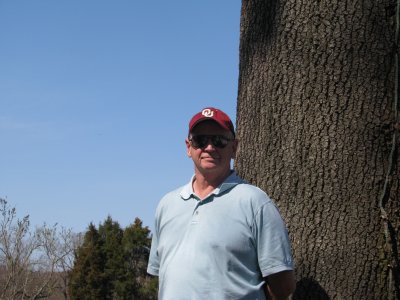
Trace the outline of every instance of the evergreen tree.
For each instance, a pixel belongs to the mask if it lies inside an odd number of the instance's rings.
[[[124,255],[122,245],[123,230],[121,228],[118,222],[113,221],[109,215],[104,223],[99,226],[99,233],[102,240],[102,254],[104,255],[105,261],[104,275],[106,288],[106,299],[115,299],[115,286],[124,279]]]
[[[146,271],[150,245],[151,241],[150,236],[150,230],[146,227],[142,227],[142,221],[137,217],[134,222],[124,230],[123,241],[123,245],[125,260],[125,281],[120,283],[120,287],[124,300],[129,295],[133,296],[136,299],[149,299],[141,297],[141,289],[148,279]]]
[[[102,250],[103,242],[95,226],[91,223],[84,237],[83,245],[77,250],[74,266],[70,274],[69,294],[71,299],[82,300],[106,299],[106,288],[104,272],[105,262],[105,257]]]
[[[70,283],[69,292],[71,299],[94,299],[104,299],[127,300],[138,299],[142,300],[149,299],[157,299],[157,278],[151,278],[147,275],[146,270],[151,240],[149,227],[143,227],[142,222],[139,218],[135,219],[134,223],[123,230],[118,223],[109,216],[98,229],[91,223],[85,235],[83,244],[77,251],[74,267],[70,275]]]

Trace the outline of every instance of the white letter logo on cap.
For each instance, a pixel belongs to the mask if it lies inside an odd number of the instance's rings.
[[[204,109],[202,112],[202,115],[206,117],[213,117],[214,112],[212,110],[208,109]]]

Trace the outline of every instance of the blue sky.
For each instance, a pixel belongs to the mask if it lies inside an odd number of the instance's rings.
[[[177,1],[95,0],[0,0],[0,196],[16,207],[19,217],[29,214],[32,226],[57,223],[78,232],[85,230],[90,222],[97,225],[109,215],[123,226],[128,226],[137,216],[152,229],[154,212],[160,198],[167,192],[188,182],[193,172],[192,163],[186,155],[184,142],[190,117],[202,108],[211,105],[223,109],[235,122],[238,77],[240,0],[181,0]]]

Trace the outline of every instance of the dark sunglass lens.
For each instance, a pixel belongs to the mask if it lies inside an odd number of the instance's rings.
[[[196,148],[204,148],[211,142],[213,146],[219,148],[223,148],[228,144],[229,140],[223,136],[219,135],[194,135],[196,136],[192,136],[191,141],[193,147]]]
[[[224,148],[227,144],[228,141],[222,136],[213,136],[211,140],[213,145],[218,148]]]
[[[205,135],[197,135],[192,137],[192,145],[196,148],[203,148],[207,145],[208,141],[208,137]]]

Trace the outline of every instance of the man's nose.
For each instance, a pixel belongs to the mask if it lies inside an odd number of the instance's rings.
[[[209,151],[215,150],[215,146],[212,144],[211,139],[212,138],[208,138],[207,140],[207,144],[206,145],[203,149]]]

